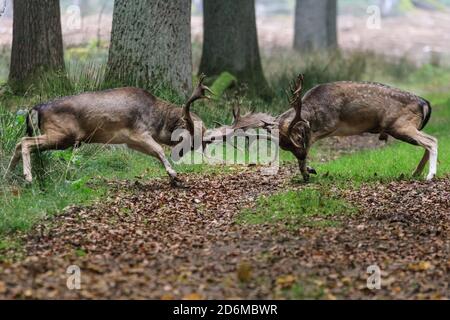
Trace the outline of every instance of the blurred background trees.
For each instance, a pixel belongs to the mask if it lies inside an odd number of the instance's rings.
[[[263,73],[260,57],[256,24],[255,9],[255,0],[249,0],[232,1],[214,0],[204,0],[204,28],[203,51],[199,71],[209,76],[216,76],[226,71],[236,76],[239,81],[246,84],[250,90],[264,96],[268,94],[269,89]]]
[[[328,49],[333,49],[337,47],[337,0],[324,0],[320,1],[308,0],[297,0],[295,12],[295,24],[294,47],[296,50],[303,51],[312,51]]]
[[[240,88],[247,87],[251,93],[264,97],[273,93],[274,86],[272,80],[274,72],[266,59],[284,51],[294,56],[290,49],[295,48],[300,61],[288,69],[293,71],[308,60],[310,56],[322,57],[327,55],[344,57],[349,50],[369,50],[398,57],[407,56],[418,63],[429,61],[438,66],[446,54],[449,41],[445,40],[445,16],[450,0],[281,0],[277,1],[263,0],[222,1],[214,0],[172,1],[140,0],[136,1],[106,0],[57,0],[16,1],[14,32],[12,31],[13,0],[0,0],[0,4],[6,3],[0,22],[0,82],[9,77],[11,88],[18,92],[26,90],[30,85],[25,79],[38,70],[64,70],[59,10],[62,9],[62,31],[64,40],[66,67],[72,68],[74,64],[100,63],[99,82],[107,83],[111,86],[128,84],[151,88],[169,87],[183,97],[191,86],[193,74],[204,72],[213,80],[225,70],[237,78]],[[368,14],[367,10],[370,5],[378,5],[383,18],[383,28],[379,31],[369,30],[366,24]],[[420,37],[399,42],[398,38],[404,39],[404,28],[416,28],[419,24],[415,16],[421,18]],[[440,32],[442,37],[432,37],[428,30]],[[429,18],[425,12],[443,12]],[[12,32],[15,39],[8,43]],[[91,71],[84,76],[94,77]],[[340,19],[339,29],[337,19],[339,13]]]
[[[62,33],[61,26],[60,5],[58,0],[36,0],[32,1],[22,0],[14,0],[14,20],[13,35],[9,81],[12,88],[17,92],[24,92],[36,76],[43,72],[50,71],[59,71],[64,69],[64,63]]]
[[[115,0],[113,23],[106,77],[108,82],[134,86],[151,87],[158,83],[169,86],[180,95],[186,95],[191,90],[192,80],[191,32],[190,28],[191,12],[191,1],[183,0],[160,1],[144,0],[131,1],[121,0]]]

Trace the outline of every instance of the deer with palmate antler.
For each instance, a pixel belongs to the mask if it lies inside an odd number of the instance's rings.
[[[303,76],[299,75],[294,83],[291,92],[290,109],[272,121],[262,120],[263,116],[259,116],[260,120],[252,121],[253,125],[246,125],[246,128],[268,128],[276,126],[279,130],[279,143],[281,148],[292,152],[298,160],[300,171],[305,181],[309,180],[309,175],[316,171],[306,166],[307,155],[312,144],[327,137],[359,135],[365,133],[371,133],[380,134],[380,139],[386,139],[387,135],[411,144],[420,146],[425,149],[425,153],[414,172],[415,177],[420,175],[429,160],[430,164],[427,180],[431,180],[436,174],[437,168],[438,146],[437,139],[421,131],[429,121],[431,114],[431,106],[427,100],[405,91],[377,83],[363,82],[351,82],[343,81],[319,85],[308,91],[302,99]],[[241,123],[248,123],[248,115],[240,118],[232,127],[239,127]],[[221,132],[221,127],[215,130],[216,135]]]
[[[6,174],[15,168],[22,156],[23,162],[23,170],[26,181],[31,182],[32,178],[30,153],[36,150],[61,150],[73,147],[77,147],[82,143],[115,144],[125,144],[130,148],[157,158],[164,165],[173,186],[183,186],[181,181],[165,155],[161,144],[174,146],[181,142],[172,140],[172,135],[175,130],[187,130],[193,138],[195,132],[203,135],[206,129],[198,116],[190,112],[190,108],[194,101],[204,98],[207,91],[212,92],[203,83],[205,77],[201,76],[199,83],[192,95],[183,107],[178,107],[166,101],[159,99],[143,89],[128,87],[88,93],[63,98],[36,106],[27,114],[27,129],[28,137],[23,138],[17,146],[7,170]]]

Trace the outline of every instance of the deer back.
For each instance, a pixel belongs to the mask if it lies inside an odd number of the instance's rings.
[[[185,126],[183,119],[183,109],[157,98],[145,90],[136,88],[120,88],[95,92],[91,92],[69,97],[62,98],[33,108],[38,114],[39,128],[43,134],[66,136],[66,139],[80,142],[117,144],[126,143],[133,133],[147,132],[158,142],[171,145],[171,134],[174,129]],[[195,115],[196,120],[200,119]]]
[[[319,137],[334,135],[339,136],[356,135],[366,132],[375,133],[387,132],[399,126],[413,126],[421,130],[428,120],[431,109],[430,105],[425,99],[405,91],[377,83],[361,82],[336,82],[317,86],[309,91],[303,99],[304,115],[310,123],[312,131]]]

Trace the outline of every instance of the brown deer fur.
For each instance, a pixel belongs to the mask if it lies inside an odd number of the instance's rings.
[[[431,165],[426,179],[431,180],[436,174],[438,145],[437,139],[421,131],[426,125],[431,115],[431,107],[428,101],[413,94],[378,83],[358,82],[337,82],[318,85],[305,94],[304,99],[298,99],[302,86],[302,78],[298,77],[291,102],[291,109],[277,117],[274,121],[278,127],[280,136],[280,147],[293,153],[299,161],[299,167],[304,179],[308,181],[310,172],[315,174],[315,170],[306,166],[306,159],[311,145],[317,141],[326,137],[359,135],[367,132],[371,133],[380,134],[380,139],[387,139],[388,135],[405,142],[425,148],[425,153],[414,173],[415,176],[420,175],[429,160]],[[245,115],[233,126],[240,127],[239,122],[246,122]]]
[[[63,98],[36,106],[31,110],[27,118],[27,130],[29,137],[24,137],[17,146],[6,173],[13,170],[22,156],[24,175],[27,181],[32,182],[30,152],[37,150],[42,151],[46,150],[65,149],[85,143],[116,144],[125,144],[130,148],[157,158],[161,161],[170,177],[172,184],[177,186],[181,183],[165,155],[161,144],[173,146],[179,142],[172,141],[172,133],[178,129],[187,129],[193,135],[195,131],[204,134],[205,128],[200,118],[194,114],[190,112],[190,106],[194,101],[205,97],[205,91],[210,91],[203,83],[203,76],[198,86],[184,107],[180,108],[168,102],[159,99],[143,89],[133,88],[122,88],[82,94]],[[39,131],[39,136],[32,137],[34,131]]]

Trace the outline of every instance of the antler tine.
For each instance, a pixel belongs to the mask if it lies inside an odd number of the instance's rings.
[[[241,106],[239,100],[237,100],[232,109],[233,119],[232,127],[233,126],[234,126],[239,122],[241,114]]]
[[[295,93],[297,84],[296,81],[297,80],[292,80],[290,84],[289,90],[290,89],[292,96]]]
[[[206,79],[206,75],[202,73],[199,77],[199,82],[198,86],[202,92],[202,98],[210,99],[204,93],[205,91],[211,93],[209,94],[215,95],[215,94],[208,86],[204,85],[204,80]]]
[[[284,91],[289,104],[293,103],[292,102],[292,92],[288,92],[290,91],[287,89]]]
[[[215,94],[208,87],[203,84],[204,81],[206,77],[203,73],[199,77],[199,82],[197,86],[191,96],[187,101],[184,106],[183,109],[184,118],[185,118],[188,124],[188,126],[191,132],[193,132],[194,123],[190,114],[190,108],[192,104],[196,101],[200,99],[210,99],[209,97],[205,95],[205,92],[210,92],[208,93]]]
[[[297,102],[300,97],[301,99],[301,93],[303,89],[304,77],[304,75],[300,73],[295,79],[291,81],[290,85],[288,90],[285,91],[288,98],[288,101],[290,105],[291,105]]]
[[[206,79],[206,75],[203,73],[199,75],[199,86],[203,85],[204,80]]]
[[[241,108],[240,109],[240,105],[239,103],[233,106],[233,111],[232,109],[234,117],[236,117],[236,118],[240,116],[240,112]]]
[[[295,92],[293,94],[295,95],[301,93],[301,92],[303,88],[304,79],[304,75],[303,74],[299,74],[296,80],[295,85]]]

